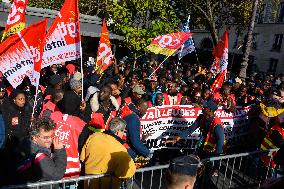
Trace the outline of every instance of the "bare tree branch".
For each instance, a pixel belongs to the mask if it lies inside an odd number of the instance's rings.
[[[210,20],[206,12],[198,5],[191,0],[189,0],[190,3],[202,13],[209,22],[210,22]]]

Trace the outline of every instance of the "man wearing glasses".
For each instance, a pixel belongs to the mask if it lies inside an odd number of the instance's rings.
[[[13,178],[13,184],[18,183],[32,182],[41,181],[54,180],[58,180],[62,179],[66,169],[66,152],[64,147],[57,137],[54,137],[54,131],[56,124],[49,118],[44,117],[42,118],[38,118],[35,122],[31,127],[30,134],[30,138],[24,140],[21,144],[19,148],[15,153],[16,162],[15,166],[17,176]]]

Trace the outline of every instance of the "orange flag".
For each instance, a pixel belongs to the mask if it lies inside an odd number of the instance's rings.
[[[10,37],[0,44],[0,70],[14,88],[21,84],[25,76],[29,77],[32,84],[36,86],[38,83],[40,69],[41,65],[43,49],[44,42],[47,22],[47,19],[33,24],[27,28]]]
[[[101,75],[113,62],[113,57],[114,57],[112,53],[110,41],[106,24],[105,19],[103,19],[101,36],[97,54],[96,68],[99,72]]]
[[[2,41],[6,38],[20,31],[25,28],[25,18],[26,8],[28,1],[29,0],[14,0],[14,1],[10,9],[9,14],[6,25],[5,30],[2,37]]]
[[[81,58],[81,45],[80,28],[79,15],[78,0],[65,0],[65,1],[61,9],[50,28],[46,36],[43,58],[43,62],[42,67],[46,67],[55,64],[60,64],[63,62],[69,61]]]

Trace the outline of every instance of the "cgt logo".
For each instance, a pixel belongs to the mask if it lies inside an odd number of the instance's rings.
[[[57,28],[61,36],[64,37],[68,35],[73,38],[75,38],[79,36],[79,23],[77,22],[73,22],[67,23],[61,22],[57,24]]]
[[[180,43],[180,40],[178,39],[173,40],[172,36],[164,35],[165,36],[161,36],[158,42],[159,46],[164,48],[169,47],[173,47]]]
[[[12,25],[20,21],[21,19],[21,15],[24,13],[26,4],[27,4],[26,0],[15,0],[11,7],[11,10],[7,20],[7,25]]]

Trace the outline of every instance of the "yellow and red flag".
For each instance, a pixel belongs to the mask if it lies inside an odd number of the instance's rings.
[[[50,28],[46,36],[43,59],[42,67],[46,67],[55,64],[61,64],[61,63],[81,58],[81,45],[80,28],[79,15],[78,0],[65,0],[65,1],[61,9]]]
[[[29,0],[14,0],[14,1],[10,9],[6,25],[5,30],[2,37],[2,41],[6,38],[24,29],[25,27],[25,18],[26,8],[28,1]]]
[[[97,54],[96,68],[99,72],[101,75],[113,62],[113,57],[114,57],[112,53],[110,41],[106,24],[105,19],[103,19],[102,28],[101,34],[100,41]]]
[[[21,84],[26,75],[29,77],[32,84],[36,86],[38,84],[41,66],[42,57],[43,51],[43,47],[45,38],[47,19],[33,24],[27,28],[10,37],[0,44],[0,70],[14,88]]]
[[[178,50],[187,40],[191,35],[189,32],[180,32],[176,33],[173,33],[161,36],[156,37],[147,48],[150,51],[156,54],[162,54],[168,56],[170,56],[174,54],[176,50]]]

